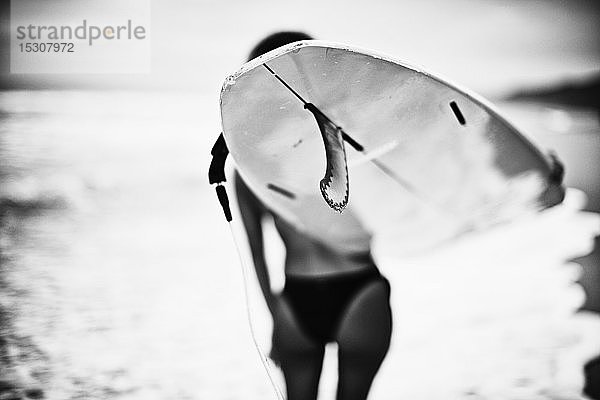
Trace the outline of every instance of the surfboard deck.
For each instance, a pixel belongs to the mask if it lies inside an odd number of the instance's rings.
[[[342,251],[361,251],[369,248],[372,236],[387,248],[402,253],[425,249],[463,233],[486,228],[561,202],[564,193],[548,158],[522,135],[483,99],[422,70],[370,51],[322,41],[302,41],[279,48],[247,63],[225,80],[220,97],[223,134],[238,171],[252,190],[263,203],[301,231]],[[329,132],[322,126],[329,124]]]

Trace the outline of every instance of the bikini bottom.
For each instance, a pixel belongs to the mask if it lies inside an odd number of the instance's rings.
[[[334,341],[340,323],[346,312],[347,307],[362,288],[374,281],[384,281],[389,291],[389,283],[386,278],[382,276],[376,266],[371,267],[357,272],[347,273],[340,275],[321,277],[287,277],[282,294],[291,306],[297,319],[305,333],[309,335],[317,344],[323,344]]]

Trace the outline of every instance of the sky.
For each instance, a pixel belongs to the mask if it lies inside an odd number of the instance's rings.
[[[488,96],[501,96],[523,87],[537,87],[572,79],[582,79],[600,71],[600,8],[591,1],[473,0],[428,1],[408,0],[374,0],[364,3],[335,0],[327,2],[309,0],[300,2],[268,1],[204,1],[182,0],[165,1],[151,0],[151,73],[145,74],[61,75],[25,75],[7,74],[5,65],[2,80],[4,86],[40,87],[143,88],[194,90],[209,93],[218,92],[225,77],[240,66],[255,43],[267,34],[280,30],[303,30],[317,38],[372,49],[425,69]],[[6,47],[6,16],[3,20],[4,42]],[[2,0],[5,14],[7,1]]]

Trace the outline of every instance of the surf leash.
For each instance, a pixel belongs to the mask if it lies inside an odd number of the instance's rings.
[[[250,334],[255,348],[258,354],[266,374],[278,400],[286,400],[283,392],[276,383],[267,357],[258,342],[252,319],[252,308],[250,304],[250,298],[248,286],[250,268],[244,260],[240,248],[232,223],[233,220],[228,197],[225,186],[222,185],[226,182],[225,167],[225,163],[229,152],[222,133],[221,133],[213,146],[211,153],[212,157],[209,169],[209,184],[216,184],[215,190],[226,220],[228,223],[230,231],[237,253],[242,272],[246,310],[246,314],[249,326]]]
[[[232,222],[232,216],[229,204],[229,202],[225,187],[222,184],[226,182],[225,169],[225,164],[229,151],[228,149],[222,133],[221,133],[215,142],[211,150],[212,159],[209,168],[209,184],[216,184],[215,190],[220,204],[222,208],[228,223]]]

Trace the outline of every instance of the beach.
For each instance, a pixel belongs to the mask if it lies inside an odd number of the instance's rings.
[[[5,374],[40,389],[46,399],[264,399],[274,395],[252,343],[246,318],[242,274],[231,235],[207,178],[210,147],[220,131],[217,98],[193,92],[167,91],[8,91],[0,93],[0,130],[2,219],[0,297]],[[572,315],[584,302],[583,290],[573,283],[581,272],[563,257],[592,250],[588,242],[557,251],[551,260],[521,248],[522,254],[540,262],[523,273],[518,264],[495,273],[468,266],[457,272],[430,261],[429,268],[418,260],[395,273],[382,261],[397,289],[394,304],[398,338],[375,386],[373,398],[434,398],[440,391],[464,399],[494,399],[513,392],[512,398],[545,399],[570,398],[582,388],[582,371],[572,370],[598,349],[599,319],[591,314]],[[498,287],[498,296],[512,290],[515,302],[533,291],[520,316],[514,312],[521,305],[499,300],[495,310],[481,309],[495,297],[477,292],[478,288]],[[269,323],[256,292],[251,293],[261,346],[267,350]],[[543,222],[565,224],[575,232],[593,230],[594,219],[549,215]],[[583,148],[598,150],[598,125],[591,115],[568,114],[576,124],[589,124],[595,130],[578,139],[590,141]],[[322,389],[324,396],[333,393],[335,374],[330,356]],[[538,121],[539,113],[526,113],[527,108],[515,104],[522,123]],[[450,317],[443,304],[463,310]],[[484,374],[491,370],[498,371],[499,379]],[[532,336],[546,331],[544,341]],[[452,358],[461,353],[464,363]],[[511,260],[520,258],[516,250]]]

